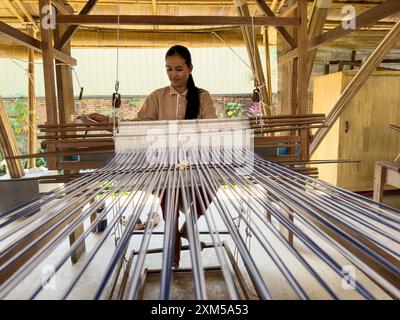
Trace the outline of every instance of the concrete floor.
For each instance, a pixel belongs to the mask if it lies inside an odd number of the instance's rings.
[[[115,234],[109,235],[101,249],[100,254],[96,255],[92,262],[68,297],[68,299],[92,299],[95,293],[95,288],[100,281],[115,248],[115,238],[120,235],[117,229]],[[253,258],[274,299],[298,299],[296,294],[268,256],[267,257],[259,243],[252,238],[249,248]],[[45,288],[37,298],[42,299],[58,299],[63,297],[63,293],[70,282],[87,260],[96,243],[104,235],[101,233],[91,233],[86,242],[86,251],[77,264],[72,264],[69,259]],[[330,299],[330,297],[322,287],[308,274],[304,268],[273,235],[270,231],[264,230],[272,245],[279,252],[279,256],[286,264],[310,299]],[[296,238],[294,239],[294,247],[297,251],[325,280],[338,295],[340,299],[363,299],[354,289],[346,287],[343,281],[343,277],[335,273]],[[8,299],[27,299],[34,288],[41,285],[44,278],[52,272],[53,265],[65,252],[70,247],[67,239],[55,251],[23,280],[18,287],[7,296]],[[192,278],[190,273],[183,273],[174,276],[172,292],[172,298],[181,300],[194,298]],[[221,275],[217,270],[206,274],[209,299],[227,299],[227,293],[223,286]],[[357,279],[378,299],[390,299],[387,295],[358,270],[355,270]],[[158,278],[155,274],[147,277],[143,299],[157,299],[159,290]],[[319,242],[324,251],[329,254],[343,266],[351,264],[330,245],[322,242],[315,235],[310,234],[311,238]],[[203,266],[212,266],[219,265],[214,249],[205,249],[202,253]],[[151,254],[146,257],[145,266],[149,269],[161,269],[161,254]],[[151,239],[149,248],[161,248],[163,244],[163,235],[154,235]],[[243,272],[251,294],[251,298],[256,298],[255,291],[242,263],[239,259],[238,264]],[[141,235],[134,235],[126,256],[127,260],[132,249],[139,250]],[[183,251],[181,258],[181,268],[191,268],[189,251]],[[386,202],[400,207],[400,195],[392,195],[384,198]],[[227,242],[234,253],[234,247],[232,240],[227,234],[220,237]],[[206,230],[205,218],[199,218],[199,230]],[[221,220],[215,219],[220,231],[225,229]],[[201,241],[210,242],[210,236],[201,234]],[[163,230],[163,220],[155,230]],[[147,217],[146,209],[141,217]],[[180,224],[185,219],[181,214]],[[211,213],[215,212],[215,208],[211,207]],[[85,229],[90,224],[86,220]],[[278,223],[273,221],[274,226],[278,227]]]

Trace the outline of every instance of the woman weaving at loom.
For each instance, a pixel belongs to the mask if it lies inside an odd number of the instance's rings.
[[[135,120],[143,121],[166,120],[205,119],[212,119],[216,118],[216,114],[212,99],[210,95],[206,90],[197,88],[194,83],[192,75],[192,71],[193,67],[189,50],[183,46],[177,45],[170,48],[167,52],[165,57],[167,74],[171,83],[169,86],[155,90],[147,97]],[[182,243],[181,237],[187,238],[185,223],[180,230],[176,229],[176,236],[174,260],[174,268],[179,268],[180,250]],[[99,122],[113,122],[109,117],[95,113],[91,113],[87,117]],[[160,202],[165,221],[165,201],[166,197],[165,193]],[[141,221],[136,225],[136,229],[144,229],[145,224]],[[197,212],[203,214],[198,201],[196,201],[196,206]],[[179,213],[179,207],[182,207],[180,200],[176,215],[178,219]],[[201,243],[203,249],[204,243]],[[157,220],[154,224],[158,224]]]

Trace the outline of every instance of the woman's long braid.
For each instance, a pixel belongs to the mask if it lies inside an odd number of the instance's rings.
[[[200,104],[199,93],[200,89],[195,86],[192,75],[190,73],[187,83],[187,104],[185,116],[185,119],[194,119],[198,118],[200,111]]]

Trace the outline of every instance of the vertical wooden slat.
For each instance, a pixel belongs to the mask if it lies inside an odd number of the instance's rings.
[[[279,85],[278,92],[278,102],[279,106],[278,108],[280,114],[292,114],[292,97],[291,93],[292,81],[292,59],[290,63],[282,64],[278,64],[278,75],[279,79],[278,84]],[[277,42],[278,52],[278,61],[281,56],[285,56],[286,53],[292,49],[284,40],[282,36],[278,34]],[[292,6],[298,0],[289,0],[287,5]],[[293,27],[288,27],[287,30],[292,37],[293,35]],[[286,12],[286,8],[283,8],[283,12]],[[293,12],[292,15],[287,16],[293,16]],[[297,48],[297,42],[296,45]]]
[[[271,108],[273,103],[272,98],[273,94],[272,91],[271,74],[272,74],[271,70],[270,55],[269,36],[268,31],[269,33],[269,28],[264,26],[263,31],[263,40],[265,48],[265,52],[266,72],[265,70],[266,78],[267,88],[269,100],[268,103]]]
[[[248,26],[241,27],[243,36],[246,46],[251,64],[252,69],[256,79],[260,87],[262,107],[262,113],[267,116],[271,115],[270,109],[266,107],[268,104],[269,98],[269,94],[266,88],[266,85],[257,43],[255,36],[255,30]],[[245,17],[250,17],[250,14],[246,0],[240,0],[242,1],[235,0],[236,10],[237,8],[238,15]]]
[[[293,232],[291,231],[282,224],[279,224],[279,231],[282,235],[292,247],[293,245],[293,240],[294,240],[293,236]],[[288,220],[289,223],[292,224],[294,220],[294,218],[292,214],[287,210],[283,208],[280,209],[280,210],[283,217]]]
[[[78,225],[78,226],[69,236],[69,241],[71,246],[75,243],[78,238],[84,233],[84,224],[82,223]],[[77,248],[77,249],[72,252],[71,257],[71,262],[76,264],[83,253],[86,249],[85,242],[83,241]],[[78,216],[82,211],[81,209],[77,215]]]
[[[42,54],[43,64],[45,96],[46,107],[47,123],[50,124],[57,124],[57,113],[56,92],[55,85],[54,68],[53,53],[52,32],[51,28],[44,29],[42,23],[45,18],[45,14],[41,12],[43,7],[48,5],[48,2],[45,0],[39,0],[39,7],[41,26],[41,40]]]
[[[307,17],[307,1],[299,0],[298,9],[297,9],[301,20],[301,24],[298,28],[298,50],[299,54],[298,59],[298,79],[297,83],[298,91],[297,99],[298,105],[298,114],[308,114],[308,88],[307,73],[308,51]],[[301,160],[309,160],[309,155],[308,130],[301,130],[300,134],[301,136],[301,141],[300,156]]]
[[[374,186],[373,189],[373,200],[378,202],[382,202],[384,189],[384,185],[386,176],[386,168],[379,164],[375,164]]]
[[[308,28],[308,40],[310,41],[318,36],[322,34],[332,0],[326,0],[322,1],[318,0],[315,0],[313,6]],[[308,56],[307,71],[306,80],[307,84],[309,84],[314,64],[318,49],[314,49],[309,51]]]
[[[34,50],[28,47],[28,59],[29,63],[28,68],[28,90],[29,118],[28,141],[28,147],[27,149],[29,154],[37,153],[37,138],[36,129],[37,125],[36,116],[36,106],[35,85],[34,62],[35,64],[34,54]],[[30,168],[36,167],[36,159],[30,158],[28,162],[29,169]],[[35,31],[31,28],[29,28],[29,35],[35,38]]]
[[[60,62],[61,61],[56,60],[56,69],[57,91],[57,97],[59,113],[59,120],[61,124],[71,123],[71,117],[74,113],[74,105],[73,82],[72,71],[71,66],[65,65]],[[67,28],[65,25],[57,25],[57,28],[54,32],[54,39],[57,44],[60,38]],[[70,41],[68,41],[61,50],[63,52],[70,55],[71,51],[70,46]]]
[[[47,124],[57,124],[57,109],[56,92],[54,70],[53,50],[52,33],[52,28],[43,28],[43,22],[45,18],[46,13],[42,13],[42,8],[48,5],[48,2],[45,0],[39,0],[40,23],[42,56],[43,64],[44,83],[46,108]],[[48,168],[51,170],[57,169],[57,159],[53,157],[48,159]],[[47,151],[51,152],[56,150],[51,145]],[[47,135],[53,135],[51,132]]]

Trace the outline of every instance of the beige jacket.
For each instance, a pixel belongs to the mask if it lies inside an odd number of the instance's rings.
[[[140,111],[138,112],[136,120],[148,121],[153,120],[183,120],[185,116],[187,102],[186,99],[187,90],[180,95],[171,85],[166,87],[155,90],[147,97]],[[208,91],[202,89],[199,94],[200,100],[200,112],[199,119],[212,119],[216,118],[216,114],[212,99]]]

